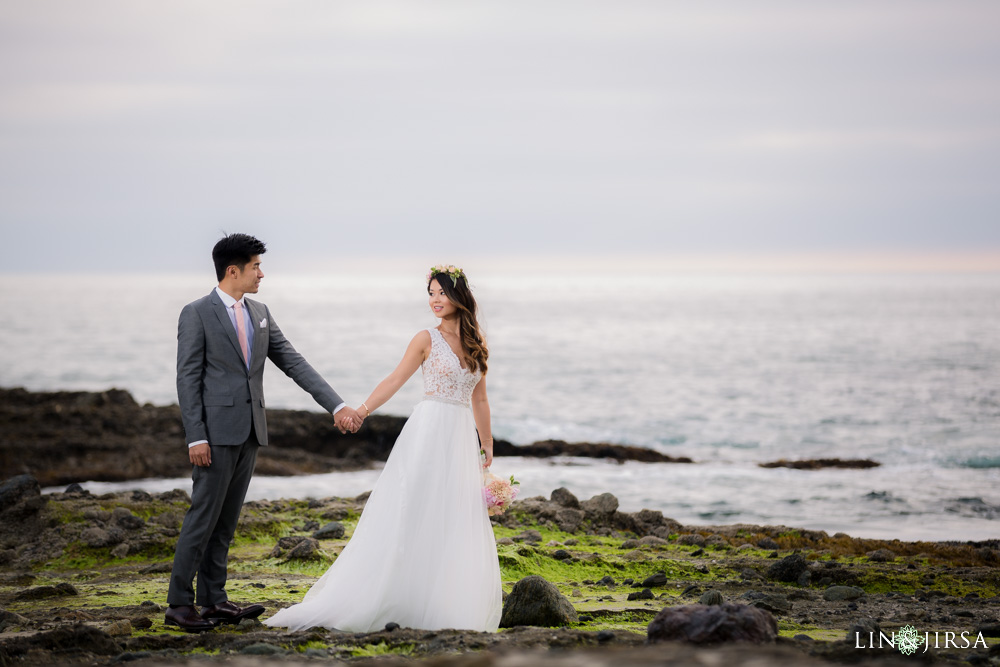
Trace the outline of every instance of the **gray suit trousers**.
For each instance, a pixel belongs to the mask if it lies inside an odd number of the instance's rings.
[[[225,589],[229,545],[234,535],[249,483],[253,472],[259,445],[252,428],[247,441],[239,446],[211,446],[211,466],[193,468],[193,488],[191,506],[185,516],[176,548],[167,600],[170,605],[194,605],[195,597],[192,581],[197,573],[197,605],[202,606],[218,605],[228,600]]]

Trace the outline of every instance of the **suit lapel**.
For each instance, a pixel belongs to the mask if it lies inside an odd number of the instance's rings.
[[[238,356],[241,362],[243,362],[243,357],[237,334],[226,308],[219,297],[217,293],[213,290],[211,297],[212,306],[222,326],[233,346],[235,352]]]
[[[244,299],[251,317],[251,325],[254,329],[254,335],[251,353],[251,372],[255,372],[263,366],[265,360],[268,347],[268,327],[269,323],[265,322],[263,329],[259,324],[266,319],[266,310],[262,304],[248,299]]]

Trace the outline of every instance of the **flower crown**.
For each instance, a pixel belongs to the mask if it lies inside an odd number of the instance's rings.
[[[457,287],[458,279],[466,277],[462,269],[453,265],[436,265],[430,269],[425,280],[429,284],[434,275],[442,274],[447,275],[452,279],[454,287]]]

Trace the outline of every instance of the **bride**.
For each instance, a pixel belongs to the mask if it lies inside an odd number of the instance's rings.
[[[354,632],[373,632],[393,621],[403,627],[433,630],[448,628],[495,631],[499,624],[502,602],[501,579],[494,537],[482,493],[481,444],[489,467],[493,449],[485,378],[488,352],[477,321],[477,306],[462,268],[438,265],[427,276],[430,309],[441,323],[414,335],[398,367],[379,384],[358,410],[366,416],[387,402],[420,366],[423,372],[424,396],[402,429],[348,544],[324,575],[307,592],[302,602],[279,611],[264,624],[297,629],[319,626]]]

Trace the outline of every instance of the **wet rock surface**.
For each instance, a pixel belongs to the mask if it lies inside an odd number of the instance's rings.
[[[567,598],[561,594],[556,586],[537,575],[531,575],[517,582],[504,602],[500,627],[511,628],[518,626],[534,626],[549,627],[566,626],[578,620],[577,612]]]
[[[663,609],[649,625],[648,638],[651,643],[666,641],[681,641],[696,644],[715,644],[735,642],[746,642],[758,644],[774,642],[778,634],[777,624],[773,616],[766,611],[750,606],[731,603],[724,603],[720,605],[690,605]]]

